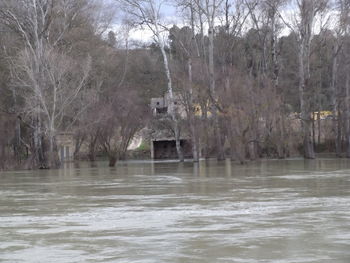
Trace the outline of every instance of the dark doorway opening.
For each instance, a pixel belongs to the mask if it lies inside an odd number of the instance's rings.
[[[176,143],[175,140],[160,140],[158,141],[153,141],[154,160],[155,159],[177,159]],[[192,151],[191,144],[189,140],[181,140],[180,143],[185,158],[192,158]]]

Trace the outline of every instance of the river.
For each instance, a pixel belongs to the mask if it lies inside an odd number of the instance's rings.
[[[350,160],[323,159],[307,161],[295,159],[259,161],[242,166],[230,162],[202,161],[198,164],[170,162],[120,162],[116,168],[108,168],[105,163],[100,163],[95,168],[83,163],[78,166],[69,163],[64,169],[56,170],[0,172],[0,262],[129,262],[133,263],[184,262],[212,263],[221,262],[271,262],[278,263],[305,262],[350,263]]]

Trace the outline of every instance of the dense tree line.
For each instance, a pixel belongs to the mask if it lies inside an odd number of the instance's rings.
[[[179,138],[185,133],[191,137],[194,161],[198,161],[200,155],[207,157],[215,156],[219,159],[230,157],[243,163],[248,159],[267,157],[284,158],[299,152],[306,158],[315,158],[315,151],[323,149],[334,152],[339,156],[350,156],[349,56],[350,52],[349,23],[350,0],[187,0],[163,2],[156,0],[113,0],[111,6],[104,1],[85,0],[0,0],[0,164],[2,168],[14,167],[45,168],[59,167],[59,161],[56,137],[58,133],[66,132],[75,133],[75,155],[78,159],[83,144],[87,148],[88,158],[95,161],[97,152],[103,151],[108,157],[112,167],[118,159],[125,158],[127,147],[134,135],[143,128],[154,126],[149,109],[150,98],[163,96],[166,91],[170,99],[167,123],[174,136],[179,160],[184,160]],[[152,31],[154,43],[138,45],[130,43],[130,33],[135,27]],[[170,6],[181,11],[183,23],[169,26],[161,13]],[[187,118],[181,118],[173,104],[176,94],[180,94]],[[119,24],[118,31],[112,30],[115,23]],[[327,121],[322,114],[329,111]]]
[[[32,0],[0,1],[1,57],[1,158],[0,162],[2,167],[11,165],[32,168],[51,168],[60,166],[56,138],[58,133],[67,132],[74,133],[76,138],[76,156],[83,142],[87,142],[89,146],[90,158],[94,160],[96,147],[103,146],[114,165],[117,156],[122,155],[130,138],[145,121],[144,114],[147,110],[147,101],[143,95],[150,90],[147,86],[142,90],[138,89],[138,84],[131,80],[131,69],[138,71],[142,82],[142,68],[133,69],[133,67],[145,65],[150,58],[150,52],[139,52],[135,50],[129,55],[126,36],[118,41],[113,33],[106,37],[106,32],[115,16],[114,10],[100,1],[80,0]],[[127,35],[128,29],[120,30],[120,35]],[[144,81],[145,85],[149,85],[149,81]],[[138,60],[145,60],[141,64]]]

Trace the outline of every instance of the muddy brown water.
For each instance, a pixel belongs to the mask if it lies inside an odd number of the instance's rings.
[[[350,263],[350,160],[322,159],[309,161],[297,160],[273,160],[256,162],[241,166],[230,162],[202,161],[198,164],[170,162],[122,162],[115,168],[107,168],[105,163],[99,163],[95,168],[83,163],[78,166],[71,164],[60,170],[4,172],[0,174],[0,262],[130,262],[134,263],[173,262],[196,262],[200,263],[233,262],[243,262],[247,263],[262,262],[288,263],[293,262],[343,262]]]

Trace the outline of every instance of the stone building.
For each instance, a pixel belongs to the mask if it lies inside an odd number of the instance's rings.
[[[153,113],[154,119],[153,131],[151,135],[150,143],[151,153],[151,159],[176,159],[177,157],[176,144],[175,139],[170,127],[171,121],[170,110],[169,112],[170,100],[169,95],[167,92],[164,97],[156,98],[151,98],[151,108]],[[190,138],[184,126],[181,130],[182,132],[180,142],[185,159],[186,158],[192,158],[192,147]],[[185,120],[187,117],[186,111],[181,97],[179,94],[175,94],[174,97],[173,106],[178,116],[181,120]]]
[[[170,107],[170,98],[169,93],[166,93],[164,97],[156,98],[152,98],[151,101],[151,107],[153,114],[154,117],[163,117],[170,114],[169,105]],[[176,112],[180,117],[182,119],[183,119],[187,118],[187,116],[184,103],[180,94],[175,93],[174,96],[173,106]]]
[[[58,151],[59,153],[59,157],[61,161],[62,162],[74,161],[74,151],[75,147],[73,134],[71,133],[59,133],[56,137]]]

